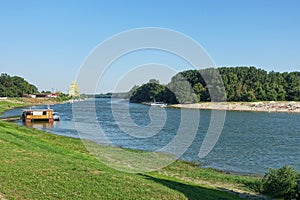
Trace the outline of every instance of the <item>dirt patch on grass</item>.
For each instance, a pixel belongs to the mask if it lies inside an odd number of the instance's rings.
[[[53,104],[58,103],[57,99],[53,98],[24,98],[21,100],[27,104],[33,105],[46,104]]]
[[[6,199],[2,193],[0,191],[0,200],[6,200]]]

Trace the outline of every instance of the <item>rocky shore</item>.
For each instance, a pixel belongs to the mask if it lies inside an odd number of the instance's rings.
[[[213,110],[218,110],[237,111],[242,111],[263,112],[281,112],[296,113],[300,113],[300,102],[293,102],[295,101],[287,102],[279,102],[271,101],[269,102],[206,102],[202,103],[184,104],[178,104],[170,105],[167,107],[174,108],[183,108],[192,109]]]

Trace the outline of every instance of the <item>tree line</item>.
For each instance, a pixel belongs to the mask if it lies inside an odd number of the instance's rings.
[[[22,97],[24,93],[25,94],[33,94],[38,93],[38,91],[37,87],[29,83],[21,77],[15,76],[11,76],[5,73],[2,73],[0,76],[0,97]]]
[[[140,86],[135,86],[128,94],[130,101],[138,103],[145,102],[161,101],[167,103],[191,103],[213,101],[243,101],[247,102],[256,101],[300,101],[300,72],[268,72],[264,70],[253,67],[222,67],[220,68],[211,68],[200,70],[189,70],[181,72],[172,77],[171,82],[165,85],[160,84],[157,80],[152,79],[147,83]]]

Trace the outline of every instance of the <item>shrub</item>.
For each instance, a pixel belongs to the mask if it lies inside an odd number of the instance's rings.
[[[299,178],[299,174],[293,169],[293,167],[285,165],[285,166],[276,170],[272,168],[265,174],[262,180],[262,193],[269,195],[275,198],[279,198],[290,199],[296,196],[297,190],[297,178]]]

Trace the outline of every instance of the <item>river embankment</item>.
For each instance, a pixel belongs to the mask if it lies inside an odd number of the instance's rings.
[[[66,102],[62,102],[55,98],[4,98],[0,99],[0,115],[5,112],[5,111],[10,110],[17,108],[24,108],[32,106],[45,105],[52,105],[57,104],[64,103]],[[0,118],[1,120],[8,121],[14,121],[19,119],[19,116],[7,116],[9,117],[4,117]]]
[[[260,198],[262,197],[249,186],[255,184],[259,179],[259,177],[244,176],[222,173],[211,169],[203,169],[185,162],[177,161],[167,167],[156,172],[141,174],[133,174],[117,171],[108,167],[91,156],[79,139],[55,135],[42,131],[16,125],[17,124],[0,121],[0,151],[3,153],[0,159],[1,164],[0,167],[0,199],[50,199],[55,198],[62,199],[67,197],[74,199],[91,199],[95,198],[110,199],[139,199],[143,198],[172,199],[243,199],[249,197]],[[9,102],[10,103],[0,101],[0,105],[3,111],[13,107],[23,106],[25,105]]]
[[[278,102],[273,101],[267,102],[205,102],[201,103],[183,104],[178,104],[168,105],[169,108],[183,108],[190,109],[211,110],[217,110],[236,111],[257,112],[277,112],[296,113],[300,113],[300,102],[296,102],[292,101],[290,102],[276,101]]]

